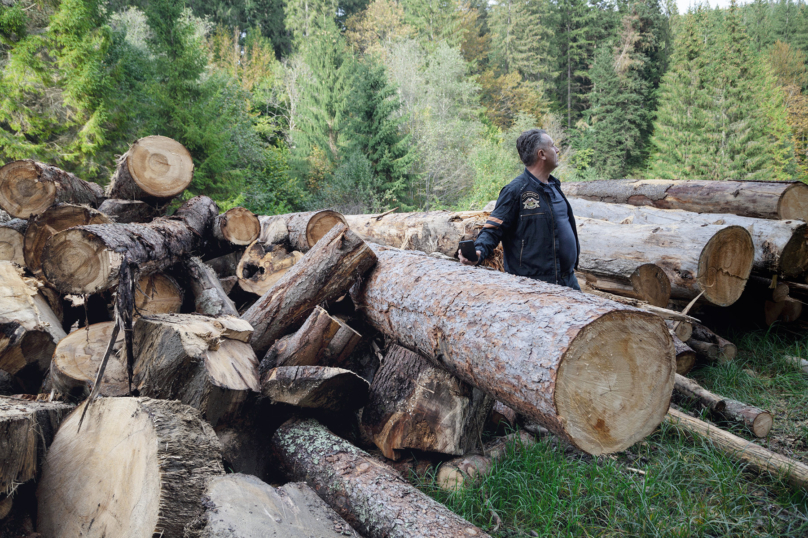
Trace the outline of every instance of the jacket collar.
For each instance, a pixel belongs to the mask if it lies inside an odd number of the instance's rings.
[[[528,178],[534,181],[540,185],[544,186],[545,184],[537,178],[525,167],[524,173]],[[560,185],[560,181],[556,177],[551,174],[548,179],[548,183],[547,185],[552,184],[558,186]]]

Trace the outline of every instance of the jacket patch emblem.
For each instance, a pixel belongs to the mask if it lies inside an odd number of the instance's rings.
[[[526,209],[530,210],[538,208],[540,205],[540,201],[536,198],[532,198],[532,197],[524,200],[523,208]]]

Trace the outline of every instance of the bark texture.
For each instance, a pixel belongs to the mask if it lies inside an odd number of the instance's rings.
[[[176,263],[184,256],[193,253],[202,247],[211,225],[218,212],[216,204],[209,197],[197,196],[183,204],[172,217],[161,217],[148,224],[111,224],[80,226],[60,233],[49,240],[43,254],[43,269],[46,277],[62,293],[89,294],[109,289],[117,284],[124,258],[137,267],[141,275],[162,271]]]
[[[304,481],[359,533],[368,538],[410,538],[414,537],[435,538],[484,537],[488,535],[425,495],[400,477],[396,471],[328,431],[325,427],[312,420],[292,420],[283,425],[273,436],[272,446],[284,474],[292,480]]]
[[[679,375],[684,375],[690,371],[694,367],[696,360],[696,352],[675,335],[673,338],[674,341],[676,357],[676,373]]]
[[[346,293],[353,283],[375,264],[376,256],[368,245],[344,225],[336,225],[312,249],[248,310],[241,316],[256,329],[250,342],[257,354],[264,354],[274,342],[292,328],[301,324],[319,303],[335,299]]]
[[[378,263],[354,295],[354,302],[372,326],[437,365],[553,431],[585,451],[596,454],[623,450],[652,432],[664,417],[673,387],[675,364],[673,341],[663,320],[655,315],[566,288],[509,275],[438,260],[422,254],[375,246]]]
[[[89,396],[114,328],[116,322],[112,321],[90,325],[73,331],[62,340],[56,348],[50,367],[50,378],[53,388],[66,396],[76,399],[83,399]],[[100,384],[99,396],[126,396],[129,392],[126,365],[123,355],[120,351],[123,346],[124,335],[119,333]]]
[[[140,200],[105,199],[98,208],[99,211],[107,215],[112,221],[120,224],[135,223],[146,223],[162,215],[161,211],[154,207]]]
[[[25,232],[28,226],[28,220],[24,219],[15,218],[0,224],[0,261],[9,261],[17,264],[21,266],[25,266],[24,253],[24,238]]]
[[[130,200],[140,200],[155,204],[164,204],[183,191],[192,181],[194,169],[192,157],[186,148],[175,140],[161,136],[149,136],[136,141],[126,153],[119,158],[116,170],[107,189],[107,197],[112,198]]]
[[[259,217],[261,224],[261,231],[258,241],[263,244],[287,243],[293,250],[305,253],[310,249],[335,226],[342,224],[347,224],[345,217],[339,213],[331,210],[316,211],[272,216],[265,216]]]
[[[221,279],[236,276],[237,271],[237,267],[244,253],[244,250],[238,250],[231,253],[210,259],[206,259],[205,263],[213,268],[217,275]]]
[[[273,402],[291,405],[296,407],[316,409],[337,413],[352,411],[363,407],[368,402],[369,383],[351,371],[339,368],[316,366],[281,366],[267,371],[261,378],[261,393]]]
[[[60,203],[82,204],[97,207],[103,199],[103,190],[99,185],[81,180],[73,174],[43,163],[28,159],[11,162],[0,168],[0,206],[13,217],[26,219],[33,215],[38,215],[54,205]]]
[[[94,402],[87,411],[80,434],[76,429],[85,403],[66,419],[56,436],[47,457],[38,489],[38,511],[37,530],[44,536],[54,538],[83,536],[149,538],[153,536],[182,537],[185,526],[204,511],[202,501],[209,479],[224,474],[221,459],[221,447],[211,427],[203,421],[197,411],[176,401],[155,400],[148,398],[104,398]]]
[[[323,358],[331,341],[337,334],[341,326],[337,319],[331,317],[323,308],[317,306],[297,331],[280,339],[271,347],[262,361],[261,366],[262,371],[281,366],[299,366],[330,365],[323,362]]]
[[[294,265],[302,259],[303,253],[296,251],[292,251],[281,245],[255,242],[246,248],[236,267],[235,274],[238,278],[240,287],[245,291],[261,296],[267,292]]]
[[[235,207],[218,216],[213,224],[213,236],[220,241],[229,243],[234,245],[245,246],[257,240],[261,229],[260,223],[257,217],[250,211],[242,207]]]
[[[532,435],[524,431],[519,431],[503,437],[499,437],[487,443],[479,454],[470,454],[442,463],[438,468],[436,476],[439,487],[450,491],[460,489],[465,484],[472,482],[477,478],[488,474],[491,470],[495,461],[501,459],[507,454],[509,446],[515,451],[535,444],[535,440]]]
[[[717,345],[719,349],[720,354],[722,354],[724,359],[728,361],[734,360],[737,354],[737,346],[728,340],[716,334],[704,325],[697,323],[692,325],[693,330],[691,337],[693,339]]]
[[[228,296],[214,270],[196,257],[191,257],[185,263],[185,268],[189,277],[191,288],[195,298],[195,306],[196,312],[208,316],[216,317],[227,316],[239,317],[234,303]]]

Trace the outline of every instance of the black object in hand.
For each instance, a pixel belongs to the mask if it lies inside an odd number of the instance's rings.
[[[467,259],[472,262],[477,262],[478,258],[476,250],[474,241],[470,240],[462,241],[459,244],[462,255]]]

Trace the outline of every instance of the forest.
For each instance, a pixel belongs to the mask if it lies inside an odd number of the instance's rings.
[[[241,205],[261,215],[328,207],[347,213],[446,208],[479,209],[522,169],[513,144],[520,131],[537,126],[546,129],[562,149],[561,180],[616,178],[655,178],[761,180],[808,179],[808,8],[803,0],[757,1],[720,10],[699,5],[680,15],[674,3],[649,0],[287,0],[0,0],[0,165],[14,159],[37,158],[105,186],[120,156],[139,137],[158,134],[174,138],[190,150],[195,164],[194,181],[184,196],[209,195],[224,209]]]

